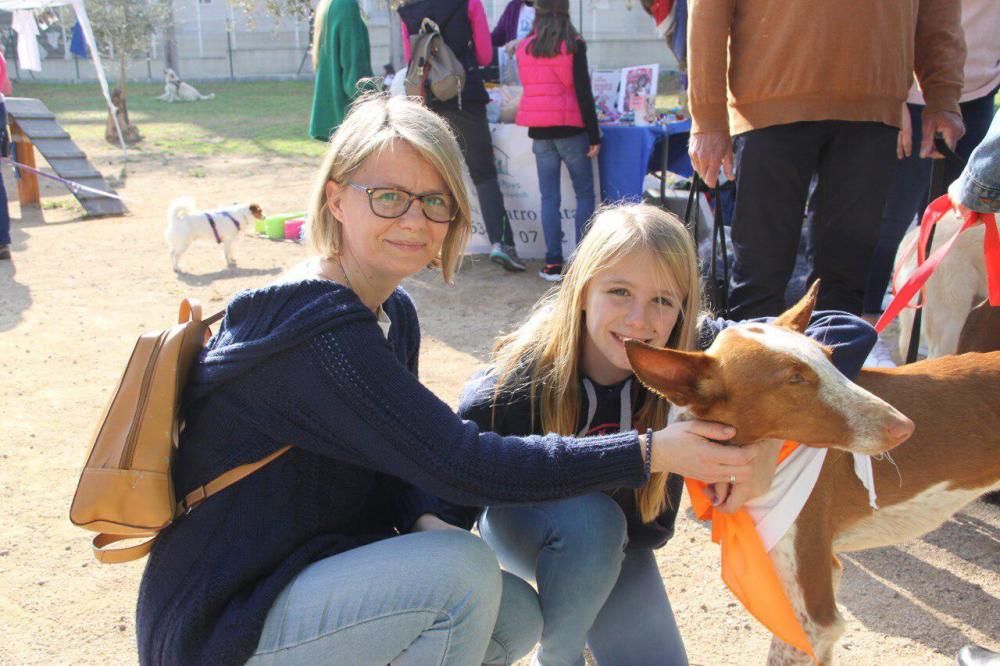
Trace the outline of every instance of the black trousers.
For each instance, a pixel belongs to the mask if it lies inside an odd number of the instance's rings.
[[[883,297],[892,274],[894,260],[898,247],[915,216],[922,213],[926,203],[932,164],[931,160],[919,158],[919,146],[922,136],[922,106],[908,104],[913,130],[913,151],[910,157],[896,161],[883,215],[878,242],[875,249],[867,283],[864,307],[866,313],[881,314]],[[993,101],[997,91],[996,89],[986,95],[960,104],[966,132],[955,148],[955,152],[966,161],[987,134],[994,115]],[[944,166],[944,181],[947,186],[961,175],[963,165],[948,159]]]
[[[813,265],[809,280],[822,279],[818,307],[860,314],[869,266],[876,241],[894,163],[897,129],[878,122],[818,121],[772,126],[736,136],[736,199],[732,227],[732,239],[735,256],[729,301],[732,320],[777,315],[785,309],[784,292],[794,268],[811,176],[818,173],[819,184],[814,195],[815,214],[812,231]]]
[[[485,111],[485,105],[468,105],[460,110],[455,104],[444,104],[430,107],[437,113],[444,118],[455,133],[477,192],[480,207],[490,244],[500,242],[509,246],[514,246],[512,229],[506,214],[505,206],[499,182],[491,135]]]

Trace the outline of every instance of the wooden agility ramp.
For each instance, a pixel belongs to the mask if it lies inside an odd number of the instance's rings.
[[[104,179],[100,172],[90,164],[85,154],[72,140],[69,134],[57,122],[54,114],[38,99],[9,97],[5,100],[11,131],[11,140],[16,146],[16,161],[36,169],[34,151],[36,147],[56,174],[60,177],[100,191],[116,194]],[[69,188],[86,212],[88,217],[125,215],[128,211],[122,201],[83,190],[77,192]],[[17,186],[21,205],[39,203],[37,175],[23,170]]]

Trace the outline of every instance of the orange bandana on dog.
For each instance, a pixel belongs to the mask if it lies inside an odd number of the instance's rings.
[[[816,658],[810,642],[795,613],[752,519],[744,508],[733,514],[716,513],[705,491],[707,484],[693,479],[686,479],[686,485],[696,518],[712,521],[712,540],[720,544],[722,579],[730,590],[750,613],[776,636],[788,644]],[[786,440],[779,455],[779,463],[795,450],[798,444]]]

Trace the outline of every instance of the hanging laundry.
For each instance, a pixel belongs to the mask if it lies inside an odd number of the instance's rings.
[[[12,27],[18,35],[17,46],[18,63],[20,68],[26,70],[41,71],[41,64],[37,36],[40,33],[32,10],[14,10],[12,18]]]
[[[89,53],[82,27],[80,23],[76,22],[73,26],[71,32],[70,52],[76,57],[85,59],[89,58]]]

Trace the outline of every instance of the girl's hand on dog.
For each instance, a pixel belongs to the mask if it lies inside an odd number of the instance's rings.
[[[692,420],[674,423],[659,431],[653,433],[651,469],[655,472],[672,473],[710,483],[728,482],[738,484],[750,482],[753,471],[752,462],[759,452],[759,447],[755,445],[739,446],[727,446],[715,442],[729,440],[736,432],[731,426],[707,421]]]
[[[725,513],[734,513],[741,508],[744,503],[765,493],[770,489],[774,477],[783,440],[773,439],[759,441],[760,452],[753,460],[753,471],[749,483],[731,485],[727,482],[714,484],[705,489],[716,509]]]

